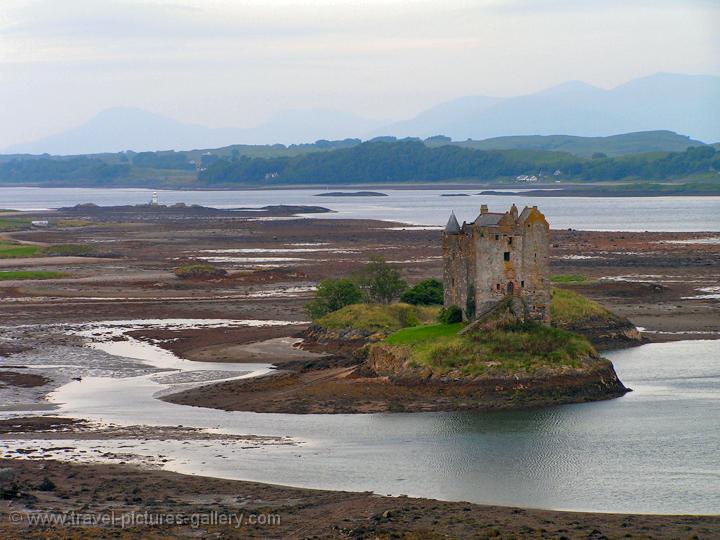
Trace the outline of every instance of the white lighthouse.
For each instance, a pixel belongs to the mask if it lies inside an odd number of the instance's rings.
[[[157,206],[159,205],[159,201],[158,194],[157,192],[153,192],[151,201],[151,205],[153,206]]]

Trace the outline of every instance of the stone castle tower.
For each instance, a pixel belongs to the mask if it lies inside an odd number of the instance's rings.
[[[504,213],[489,212],[487,205],[482,205],[480,215],[471,223],[464,223],[460,226],[453,212],[443,234],[444,286],[444,306],[456,305],[462,309],[466,319],[472,320],[488,311],[508,295],[519,297],[524,303],[527,317],[546,324],[550,323],[550,308],[549,251],[550,243],[549,224],[536,206],[526,207],[520,214],[514,203],[510,210]]]

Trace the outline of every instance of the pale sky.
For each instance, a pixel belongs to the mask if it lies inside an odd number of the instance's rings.
[[[181,120],[213,126],[252,127],[283,108],[335,108],[373,119],[400,120],[447,99],[469,95],[507,96],[528,93],[569,80],[580,80],[605,88],[658,72],[720,75],[720,0],[155,0],[0,0],[0,147],[41,137],[80,124],[104,109],[117,106],[139,107]]]

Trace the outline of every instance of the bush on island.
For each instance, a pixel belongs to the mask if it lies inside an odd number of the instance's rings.
[[[442,305],[444,300],[443,291],[443,285],[441,281],[432,278],[421,281],[414,286],[403,293],[400,298],[401,302],[416,305]]]
[[[399,270],[389,265],[382,256],[370,256],[370,262],[363,267],[356,275],[354,280],[365,296],[366,300],[371,303],[389,304],[407,289],[407,284],[402,278]]]
[[[184,264],[174,269],[174,272],[177,277],[181,279],[209,279],[226,277],[227,273],[224,269],[219,268],[208,263],[198,262]]]
[[[451,305],[441,310],[438,316],[438,322],[445,324],[451,324],[458,323],[462,322],[463,316],[462,311],[459,307],[455,305]]]
[[[318,319],[331,312],[336,311],[348,305],[360,303],[362,300],[362,293],[352,281],[346,278],[341,279],[328,279],[321,281],[318,285],[315,298],[306,304],[305,308],[313,320]]]

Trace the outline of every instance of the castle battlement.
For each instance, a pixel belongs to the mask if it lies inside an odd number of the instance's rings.
[[[536,206],[526,207],[520,213],[514,204],[506,213],[489,212],[487,205],[482,205],[480,213],[474,222],[459,224],[453,212],[443,233],[444,282],[444,306],[456,305],[462,309],[466,319],[472,320],[478,315],[490,309],[508,295],[518,296],[524,301],[528,317],[547,324],[550,320],[550,295],[549,257],[550,239],[549,224]]]

